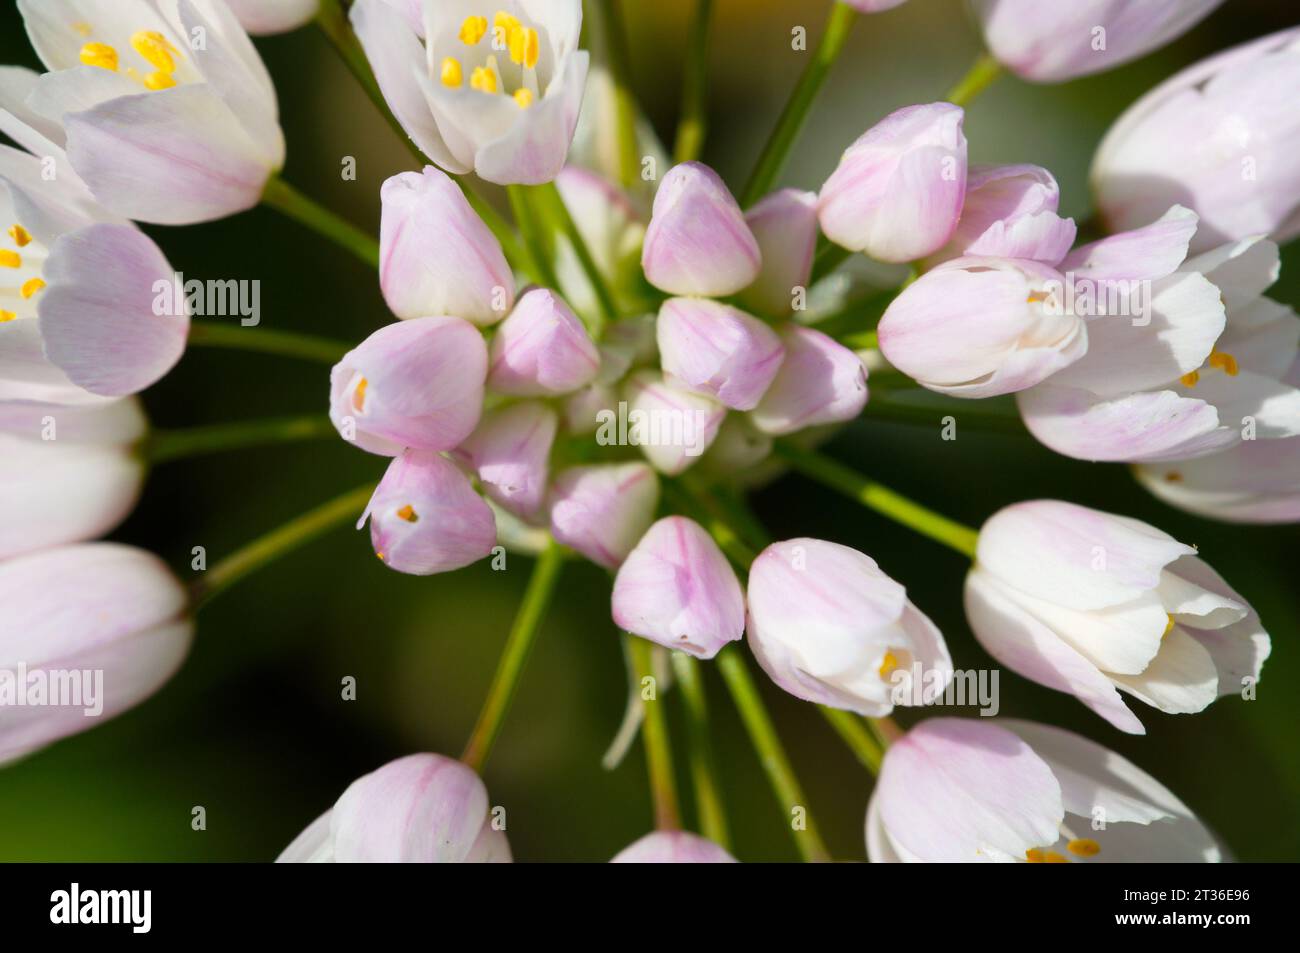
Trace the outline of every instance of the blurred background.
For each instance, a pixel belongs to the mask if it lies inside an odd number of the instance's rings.
[[[189,662],[156,697],[125,715],[0,771],[0,860],[270,861],[355,778],[400,755],[420,750],[457,755],[469,734],[531,566],[522,556],[497,573],[485,562],[451,575],[419,579],[392,573],[374,558],[367,535],[342,528],[241,583],[205,609]],[[842,460],[946,514],[975,525],[1003,505],[1031,497],[1059,497],[1151,521],[1201,552],[1261,613],[1275,645],[1255,702],[1225,698],[1199,716],[1166,716],[1142,706],[1146,738],[1121,735],[1072,699],[1003,673],[1002,713],[1069,727],[1116,749],[1159,778],[1207,821],[1241,860],[1300,860],[1300,633],[1297,629],[1297,530],[1215,525],[1165,507],[1141,490],[1124,467],[1070,462],[1023,436],[967,433],[948,443],[930,429],[873,422],[868,412],[828,448]],[[609,618],[607,577],[589,564],[570,564],[485,776],[492,802],[507,807],[509,839],[517,860],[605,860],[652,827],[640,746],[612,773],[599,763],[622,717],[627,685],[619,637]],[[1231,0],[1171,47],[1114,71],[1050,87],[1003,77],[967,109],[971,162],[1034,162],[1052,169],[1062,187],[1062,214],[1088,218],[1087,168],[1100,137],[1124,108],[1159,80],[1217,50],[1295,24],[1299,13],[1278,0]],[[191,547],[204,545],[211,561],[321,502],[382,475],[384,461],[332,439],[165,464],[153,471],[139,507],[114,538],[155,550],[188,579]],[[780,183],[816,189],[855,136],[899,105],[940,99],[979,52],[978,37],[962,0],[913,0],[896,10],[860,19]],[[206,226],[148,229],[186,277],[261,279],[263,325],[358,341],[389,319],[373,273],[325,240],[261,209]],[[381,181],[411,167],[410,158],[315,29],[257,41],[277,85],[289,148],[285,179],[359,224],[377,231]],[[790,30],[803,24],[813,49],[830,4],[781,0],[718,0],[711,53],[709,135],[703,158],[739,189],[806,59],[790,50]],[[753,502],[775,537],[820,536],[868,551],[940,626],[961,669],[991,666],[964,623],[960,599],[962,558],[794,476],[757,493]],[[157,426],[173,427],[325,411],[328,374],[323,366],[229,351],[195,349],[144,400]],[[805,787],[812,812],[837,858],[863,860],[863,820],[871,781],[813,708],[775,690],[759,673],[765,695]],[[737,856],[746,861],[796,859],[786,826],[715,672],[707,671],[711,713]],[[662,138],[672,140],[691,2],[627,2],[635,89]],[[0,62],[37,66],[12,2],[0,9]],[[1292,244],[1273,297],[1300,305],[1300,247]],[[685,732],[676,703],[668,704],[680,761]],[[357,678],[356,701],[341,700],[341,679]],[[357,181],[339,177],[345,156],[357,159]],[[206,808],[207,830],[190,829],[194,806]]]

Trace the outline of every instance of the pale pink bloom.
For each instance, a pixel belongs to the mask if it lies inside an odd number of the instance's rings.
[[[926,260],[929,266],[961,256],[982,256],[1036,260],[1056,267],[1070,250],[1077,232],[1073,219],[1058,216],[1059,186],[1049,171],[1039,166],[1023,164],[1003,166],[972,166],[968,172],[965,198],[960,220],[948,244]]]
[[[647,281],[669,294],[719,297],[733,294],[750,285],[759,276],[762,260],[759,245],[737,203],[719,176],[709,167],[697,162],[686,162],[673,167],[662,180],[655,195],[652,216],[645,237],[641,261]]]
[[[460,569],[489,555],[497,541],[494,517],[486,503],[476,494],[467,477],[456,466],[435,451],[408,450],[393,459],[357,524],[359,530],[369,518],[372,544],[376,554],[388,567],[407,574],[428,575]]]
[[[741,474],[745,474],[770,457],[774,442],[772,436],[758,429],[749,415],[728,414],[700,464],[708,474],[730,482]]]
[[[475,430],[455,451],[455,456],[467,462],[477,476],[485,493],[503,507],[527,522],[536,522],[540,514],[546,490],[550,456],[558,426],[558,416],[554,410],[539,401],[523,401],[486,412]]]
[[[867,371],[859,356],[820,331],[792,324],[782,334],[785,357],[776,376],[749,417],[759,429],[768,434],[785,435],[809,427],[852,420],[860,414],[868,399]]]
[[[575,550],[606,569],[616,570],[652,524],[659,497],[659,484],[655,471],[645,464],[634,462],[623,464],[596,465],[571,467],[558,474],[550,490],[550,529],[556,541]]]
[[[637,446],[656,469],[669,476],[675,476],[693,465],[713,442],[726,415],[726,408],[708,397],[680,387],[649,370],[634,373],[626,382],[624,392],[627,407],[626,434],[621,433],[623,423],[610,407],[598,427],[597,438],[620,444],[627,443]]]
[[[741,639],[745,624],[744,595],[736,574],[710,535],[700,525],[685,517],[671,516],[660,520],[650,527],[620,567],[612,591],[612,613],[615,623],[626,631],[702,659],[713,658],[726,644]]]
[[[0,763],[6,763],[62,738],[91,728],[147,699],[171,677],[187,654],[193,632],[187,591],[154,554],[118,544],[94,543],[54,547],[0,561],[0,672],[13,673],[9,688],[18,691],[40,679],[52,692],[56,683],[68,684],[67,672],[81,676],[70,680],[81,689],[80,698],[46,695],[44,701],[5,704],[0,722]]]
[[[278,863],[468,863],[510,862],[512,858],[503,825],[498,826],[484,785],[474,771],[457,760],[434,754],[416,754],[397,759],[354,781],[329,810],[306,828],[277,858]]]
[[[1214,837],[1184,803],[1156,780],[1119,755],[1069,731],[1025,721],[936,718],[924,720],[888,748],[866,815],[866,847],[873,863],[928,862],[1026,862],[1035,863],[1124,862],[1218,862],[1225,859]]]
[[[372,453],[396,457],[404,448],[447,450],[459,445],[474,429],[481,415],[487,366],[487,347],[477,328],[456,317],[428,317],[394,323],[381,328],[346,355],[331,371],[330,417],[344,438]]]
[[[570,393],[588,384],[595,378],[600,366],[600,354],[581,321],[558,295],[548,289],[533,289],[522,296],[512,313],[500,326],[492,342],[487,386],[496,392],[516,396],[552,396]]]
[[[284,165],[285,151],[274,87],[252,43],[231,10],[221,0],[189,0],[160,4],[135,0],[23,0],[18,5],[36,53],[49,71],[32,84],[19,70],[0,75],[0,104],[18,118],[0,118],[0,127],[35,155],[66,159],[104,207],[129,218],[163,224],[188,224],[227,216],[259,204],[267,181]]]
[[[1003,65],[1025,79],[1038,82],[1058,82],[1109,69],[1137,58],[1176,39],[1209,14],[1222,0],[1073,0],[1067,3],[1045,3],[1038,0],[971,0],[990,51]]]
[[[387,303],[396,316],[404,319],[441,315],[454,315],[483,327],[500,321],[514,306],[515,287],[513,275],[497,239],[470,206],[459,186],[441,171],[429,165],[422,173],[404,172],[386,180],[381,189],[380,285]]]
[[[808,537],[771,544],[756,558],[749,572],[747,640],[759,664],[780,687],[799,698],[876,717],[888,715],[896,704],[916,704],[942,693],[954,671],[943,637],[931,621],[907,599],[904,587],[883,573],[873,559],[849,547]]]
[[[715,399],[734,410],[749,410],[755,407],[779,371],[784,353],[780,338],[767,324],[729,305],[703,298],[673,298],[662,303],[657,320],[657,340],[663,371],[669,380]]]
[[[1034,437],[1058,452],[1081,459],[1138,462],[1166,461],[1202,456],[1234,445],[1243,439],[1278,439],[1300,435],[1300,390],[1281,380],[1295,358],[1300,326],[1292,310],[1261,296],[1278,274],[1278,252],[1272,241],[1248,239],[1185,260],[1187,246],[1198,224],[1194,213],[1177,206],[1152,226],[1110,237],[1073,251],[1062,264],[1080,292],[1095,287],[1097,302],[1110,298],[1104,313],[1087,319],[1088,354],[1018,398],[1021,414]],[[1116,309],[1110,289],[1121,288]]]
[[[288,32],[309,24],[319,11],[321,0],[224,0],[246,31],[253,35],[270,35]]]
[[[745,220],[759,245],[762,268],[756,280],[738,295],[741,305],[768,316],[779,317],[792,313],[797,292],[806,295],[811,273],[818,232],[816,193],[790,189],[782,189],[767,195],[745,213]]]
[[[1142,724],[1120,697],[1120,690],[1166,713],[1199,712],[1220,696],[1238,694],[1257,681],[1270,649],[1270,639],[1250,605],[1197,556],[1195,549],[1140,521],[1057,501],[1041,500],[1013,505],[998,512],[980,530],[977,560],[966,580],[966,613],[973,631],[994,659],[1029,679],[1074,695],[1120,730],[1141,735]]]
[[[1226,50],[1182,71],[1143,96],[1120,117],[1103,140],[1093,164],[1091,178],[1103,218],[1112,229],[1132,229],[1152,221],[1174,202],[1192,206],[1200,216],[1202,225],[1191,245],[1195,253],[1221,243],[1267,234],[1281,243],[1300,232],[1300,169],[1292,158],[1300,144],[1300,113],[1294,107],[1294,91],[1300,87],[1300,28],[1294,28]]]
[[[453,174],[474,173],[495,184],[538,184],[554,180],[563,166],[579,114],[589,62],[588,52],[578,49],[583,14],[580,0],[503,0],[489,5],[475,0],[426,0],[422,8],[423,34],[388,0],[358,0],[351,9],[351,20],[387,102],[407,134],[436,165]]]
[[[881,352],[892,365],[930,390],[965,398],[984,398],[1026,389],[1082,358],[1089,345],[1084,322],[1069,310],[1064,300],[1065,278],[1047,264],[1026,260],[970,257],[953,259],[927,272],[898,295],[885,312],[878,329]]]
[[[940,102],[901,108],[865,132],[844,153],[839,164],[819,193],[818,210],[822,231],[834,243],[884,262],[906,262],[926,257],[944,246],[951,238],[962,210],[967,174],[967,144],[962,129],[964,111],[955,105]]]
[[[137,448],[147,429],[147,422],[135,398],[106,401],[93,398],[79,405],[50,403],[29,398],[30,387],[0,384],[0,497],[5,500],[4,519],[0,523],[0,559],[53,546],[96,538],[112,530],[135,507],[145,476],[145,462]],[[46,439],[52,422],[55,439]],[[10,390],[16,391],[15,400],[8,397]]]
[[[685,831],[654,831],[641,838],[618,853],[610,862],[615,863],[737,863],[736,859],[720,846],[704,837]]]

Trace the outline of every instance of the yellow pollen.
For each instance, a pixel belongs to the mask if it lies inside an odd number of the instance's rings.
[[[539,57],[539,40],[537,30],[530,28],[526,30],[527,37],[525,47],[524,64],[525,68],[532,69],[536,67]]]
[[[396,512],[396,516],[401,519],[411,523],[417,522],[419,518],[412,506],[408,504],[403,506]]]
[[[15,313],[7,310],[0,309],[0,324],[14,320],[17,316]]]
[[[473,89],[490,94],[498,93],[498,85],[496,75],[492,70],[486,67],[476,67],[471,74],[470,85]]]
[[[27,281],[22,285],[20,290],[21,294],[24,299],[30,299],[47,285],[40,277],[33,277]]]
[[[166,72],[160,71],[156,71],[146,76],[142,81],[146,88],[152,91],[156,91],[171,88],[175,86],[176,82],[173,76]]]
[[[1225,352],[1213,350],[1208,359],[1208,363],[1211,367],[1215,367],[1221,369],[1229,376],[1236,376],[1239,372],[1239,368],[1237,360],[1231,355]]]
[[[22,267],[22,258],[18,253],[7,249],[0,249],[0,267],[12,268],[16,269]]]
[[[1039,303],[1047,300],[1050,296],[1050,292],[1046,291],[1032,291],[1026,299],[1026,303]]]
[[[384,561],[386,555],[381,551],[376,551],[376,556],[380,561]]]
[[[521,88],[516,90],[512,97],[519,107],[525,109],[529,107],[534,102],[534,97],[531,91],[525,88]]]
[[[493,22],[494,31],[501,31],[499,35],[504,38],[508,38],[512,31],[521,27],[520,21],[512,15],[504,11],[499,11],[494,15]]]
[[[1031,863],[1044,863],[1044,852],[1040,849],[1036,848],[1032,848],[1025,851],[1026,862]]]
[[[1060,853],[1053,851],[1046,851],[1044,855],[1044,862],[1051,864],[1068,863],[1068,859]]]
[[[1069,841],[1065,848],[1072,854],[1083,857],[1090,857],[1095,856],[1101,852],[1101,845],[1095,840],[1087,838],[1077,838]]]
[[[363,410],[368,384],[367,378],[362,377],[356,386],[352,400],[354,408],[359,412]]]
[[[488,24],[486,17],[478,16],[467,16],[459,29],[459,39],[468,46],[473,46],[478,44],[487,32]]]
[[[441,83],[446,87],[457,88],[461,86],[463,81],[463,72],[460,62],[453,57],[447,57],[442,61],[440,76]]]
[[[161,33],[154,31],[139,31],[132,35],[130,39],[131,46],[142,58],[156,69],[165,73],[171,73],[175,71],[176,65],[172,54],[176,51]]]
[[[880,677],[885,679],[898,665],[897,659],[891,651],[886,651],[878,670]]]
[[[1199,371],[1193,371],[1180,377],[1180,382],[1185,386],[1189,388],[1195,387],[1195,386],[1199,380]]]
[[[7,231],[18,247],[22,248],[29,244],[33,240],[31,234],[20,224],[15,224]]]
[[[118,67],[118,53],[112,46],[97,42],[89,42],[82,46],[79,54],[80,60],[84,65],[102,68],[111,71],[116,71]]]

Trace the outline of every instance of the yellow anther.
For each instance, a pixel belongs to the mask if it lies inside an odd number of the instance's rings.
[[[1166,482],[1175,483],[1181,482],[1183,478],[1182,474],[1177,471],[1170,471],[1165,474],[1164,478]]]
[[[29,299],[46,286],[44,280],[38,277],[33,277],[27,281],[21,286],[20,293],[24,299]]]
[[[1169,635],[1169,634],[1173,629],[1176,623],[1172,615],[1167,615],[1167,624],[1162,634],[1161,638],[1162,640]]]
[[[1031,863],[1044,863],[1044,852],[1040,849],[1036,848],[1032,848],[1025,851],[1026,862]]]
[[[0,249],[0,267],[12,268],[16,269],[22,267],[22,258],[18,253],[7,249]]]
[[[529,69],[534,68],[537,64],[539,57],[539,39],[537,31],[529,27],[525,32],[526,36],[524,59],[524,66]]]
[[[176,84],[174,77],[168,73],[160,70],[149,74],[142,80],[144,86],[151,91],[158,91],[174,87]]]
[[[1097,841],[1087,838],[1077,838],[1071,840],[1067,843],[1066,848],[1071,854],[1082,857],[1091,857],[1095,856],[1101,852],[1101,846]]]
[[[20,224],[15,224],[8,229],[8,233],[18,247],[22,248],[29,244],[33,239],[30,233]]]
[[[463,81],[463,71],[460,62],[453,57],[446,57],[442,62],[440,74],[440,79],[443,85],[452,88],[457,88],[461,86]]]
[[[1026,299],[1026,303],[1039,303],[1048,300],[1051,295],[1049,291],[1032,291]]]
[[[80,60],[84,65],[102,68],[111,71],[116,71],[118,67],[118,53],[112,46],[97,42],[88,42],[80,49]]]
[[[1053,851],[1046,851],[1044,854],[1044,862],[1049,864],[1058,863],[1069,863],[1068,858],[1057,852]]]
[[[156,69],[165,73],[175,72],[176,64],[172,54],[176,52],[175,48],[170,44],[162,34],[156,31],[138,31],[131,36],[130,41],[132,47],[142,58]]]
[[[1236,376],[1239,372],[1239,366],[1237,360],[1230,354],[1213,349],[1208,359],[1208,365],[1222,370],[1229,376]]]
[[[384,561],[386,555],[381,551],[376,551],[376,556],[380,561]]]
[[[412,523],[417,522],[419,518],[412,506],[408,504],[400,508],[395,515],[402,520]]]
[[[471,74],[470,85],[473,89],[483,92],[493,94],[498,93],[498,86],[496,74],[491,69],[484,67],[476,67]]]
[[[488,31],[488,22],[486,17],[478,16],[467,16],[459,29],[459,39],[467,45],[472,46],[477,45]]]
[[[0,309],[0,324],[14,320],[17,316],[15,313],[7,310]]]
[[[1192,371],[1180,377],[1180,382],[1185,386],[1189,388],[1195,387],[1195,386],[1199,380],[1199,371]]]
[[[494,15],[493,22],[493,26],[495,30],[504,31],[503,35],[508,36],[511,31],[520,27],[521,23],[516,17],[504,11],[499,11]]]
[[[526,88],[520,88],[513,93],[513,98],[520,108],[528,108],[534,102],[534,97],[531,91]]]
[[[880,677],[885,679],[896,668],[898,664],[896,656],[890,651],[886,651],[878,670]]]
[[[358,382],[354,391],[352,401],[354,408],[359,412],[363,410],[368,384],[367,378],[362,377]]]

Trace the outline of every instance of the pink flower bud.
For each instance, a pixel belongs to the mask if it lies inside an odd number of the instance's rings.
[[[778,335],[765,323],[725,304],[701,298],[672,298],[662,304],[657,321],[657,337],[662,367],[668,378],[683,386],[711,396],[732,409],[749,410],[756,405],[779,370],[784,352]]]
[[[732,194],[713,170],[697,161],[677,165],[665,175],[655,196],[651,221],[646,234],[642,254],[642,266],[647,279],[657,288],[674,295],[728,296],[750,285],[759,274],[762,261],[759,246]]]
[[[862,13],[870,14],[885,11],[901,5],[906,0],[839,0]]]
[[[566,394],[579,389],[594,379],[600,366],[600,355],[582,323],[559,296],[547,289],[535,289],[526,293],[510,315],[498,329],[492,343],[488,385],[495,392],[517,396],[546,396]]]
[[[171,677],[187,654],[193,632],[188,593],[168,568],[151,553],[114,543],[94,543],[54,547],[0,562],[0,696],[6,697],[0,722],[0,765],[65,737],[91,728],[147,699]]]
[[[745,622],[744,595],[736,575],[718,546],[701,526],[689,519],[673,515],[653,524],[623,563],[615,579],[611,609],[615,623],[628,632],[703,659],[713,658],[727,643],[741,639]]]
[[[854,419],[860,414],[868,399],[867,371],[858,355],[821,332],[811,328],[792,325],[782,336],[786,356],[774,380],[749,416],[760,430],[773,435],[784,435],[809,427]]]
[[[1059,189],[1055,179],[1048,170],[1035,165],[973,166],[968,173],[964,205],[959,223],[949,243],[927,260],[930,266],[961,256],[982,256],[1036,260],[1054,266],[1059,264],[1073,245],[1077,231],[1073,220],[1058,217]]]
[[[550,522],[552,534],[557,541],[574,549],[602,567],[613,570],[618,568],[651,524],[659,498],[659,483],[654,471],[646,464],[635,463],[570,467],[558,475],[550,491]]]
[[[427,317],[391,324],[380,329],[347,354],[332,370],[330,417],[344,438],[373,453],[395,457],[405,448],[442,450],[454,448],[473,431],[481,413],[487,365],[487,348],[478,329],[457,317]]]
[[[654,831],[625,848],[612,859],[610,863],[737,863],[736,859],[714,842],[695,834],[684,831]]]
[[[847,151],[819,194],[819,220],[826,237],[841,246],[886,262],[907,262],[930,255],[949,242],[961,214],[966,185],[967,143],[962,131],[963,109],[948,103],[940,102],[900,108],[863,134]]]
[[[886,716],[896,704],[916,704],[918,694],[913,685],[919,670],[922,690],[942,690],[952,676],[952,664],[941,633],[906,597],[904,588],[881,571],[873,559],[851,548],[822,540],[803,538],[771,544],[755,560],[748,575],[749,645],[760,665],[781,688],[803,699],[872,716]]]
[[[625,420],[611,410],[604,413],[596,438],[604,444],[637,445],[656,469],[669,476],[679,474],[696,462],[712,443],[726,414],[726,408],[707,397],[682,388],[651,371],[641,371],[629,378],[625,388],[627,412]]]
[[[408,450],[393,459],[358,523],[358,529],[370,518],[371,540],[377,556],[391,568],[407,574],[428,575],[462,568],[490,554],[496,542],[496,529],[492,511],[476,493],[465,475],[452,463],[434,451]]]
[[[545,493],[550,454],[558,426],[557,412],[537,401],[525,401],[485,413],[476,431],[457,449],[455,456],[467,461],[474,470],[488,496],[525,521],[534,521],[539,514]]]
[[[1064,308],[1064,278],[1053,269],[1036,261],[963,257],[944,264],[923,275],[893,300],[879,324],[879,347],[889,363],[927,388],[959,397],[978,398],[1007,394],[1030,387],[1082,357],[1088,348],[1084,321]]]
[[[461,762],[436,754],[417,754],[400,758],[353,782],[329,811],[306,828],[283,852],[276,862],[461,863],[510,862],[512,858],[507,840],[490,815],[487,791],[479,777]]]
[[[429,165],[422,173],[406,172],[387,179],[381,188],[380,285],[392,313],[403,319],[452,314],[480,326],[492,325],[507,315],[514,303],[515,288],[512,273],[497,239],[472,209],[458,185],[441,171]]]
[[[762,270],[754,283],[740,293],[740,304],[761,314],[776,317],[788,315],[792,311],[796,289],[806,292],[810,277],[818,233],[816,193],[783,188],[766,196],[745,213],[745,219],[757,241],[761,252]]]

